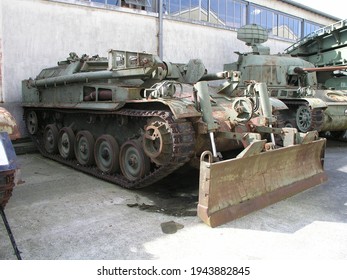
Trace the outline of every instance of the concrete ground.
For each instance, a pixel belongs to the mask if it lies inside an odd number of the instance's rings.
[[[252,260],[265,259],[327,259],[334,260],[347,258],[347,143],[329,141],[326,153],[325,168],[329,178],[327,182],[278,203],[234,221],[213,229],[202,223],[196,215],[198,184],[196,171],[185,172],[181,171],[147,189],[139,191],[130,191],[89,176],[42,157],[38,154],[28,154],[18,156],[24,183],[15,187],[13,195],[5,209],[6,214],[23,259],[32,260],[84,259],[137,260],[230,259]],[[7,260],[16,259],[4,226],[0,219],[0,259]]]

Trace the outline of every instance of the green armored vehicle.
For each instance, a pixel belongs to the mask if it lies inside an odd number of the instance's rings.
[[[325,94],[329,99],[327,102],[330,108],[331,107],[335,109],[329,109],[332,115],[347,114],[347,31],[347,20],[342,20],[331,25],[324,27],[313,32],[295,43],[286,49],[285,52],[293,56],[301,58],[314,64],[317,76],[318,88],[324,89]],[[341,131],[332,131],[332,135],[341,137],[345,132],[344,118],[341,118]],[[334,102],[339,102],[339,107],[334,106]],[[344,110],[339,108],[344,105]]]
[[[24,80],[22,86],[24,116],[28,131],[42,155],[97,177],[127,188],[141,188],[152,184],[167,176],[183,165],[200,163],[200,178],[198,216],[210,226],[216,226],[294,194],[299,191],[321,183],[326,179],[321,160],[324,153],[325,139],[318,139],[316,132],[299,133],[293,128],[275,128],[272,108],[281,109],[277,100],[270,100],[265,83],[250,83],[239,97],[234,94],[238,84],[239,72],[208,73],[200,59],[190,60],[188,64],[175,64],[163,61],[153,54],[109,50],[108,58],[84,56],[80,58],[72,52],[66,61],[60,61],[56,67],[44,69],[35,79]],[[208,80],[224,79],[223,88],[213,90],[208,85]],[[228,158],[226,152],[242,148],[237,157]],[[278,147],[277,138],[283,147]]]
[[[282,101],[287,105],[289,110],[281,112],[278,116],[284,126],[297,128],[300,131],[305,132],[313,130],[336,132],[347,130],[347,95],[339,91],[329,90],[323,87],[318,83],[317,76],[317,71],[323,70],[316,67],[312,62],[287,54],[270,54],[269,48],[262,45],[268,38],[266,30],[259,26],[255,25],[247,25],[238,30],[238,39],[244,41],[247,45],[252,47],[252,52],[248,53],[238,53],[239,57],[236,62],[229,64],[225,64],[224,70],[241,71],[241,79],[239,89],[242,90],[244,83],[250,80],[258,80],[267,83],[270,97],[275,97]]]

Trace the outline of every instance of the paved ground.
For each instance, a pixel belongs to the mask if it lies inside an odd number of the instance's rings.
[[[18,157],[25,183],[17,186],[5,210],[15,238],[23,259],[39,260],[54,259],[117,259],[121,260],[134,259],[156,260],[209,259],[308,259],[347,259],[347,143],[329,142],[326,155],[326,168],[329,179],[326,183],[310,189],[291,198],[214,229],[209,228],[196,217],[196,212],[198,185],[196,172],[179,172],[149,189],[138,191],[129,191],[73,170],[35,154],[22,155]],[[0,221],[0,259],[16,259],[2,221]]]

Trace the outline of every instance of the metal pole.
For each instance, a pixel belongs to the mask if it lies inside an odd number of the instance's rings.
[[[13,248],[18,260],[22,260],[21,255],[20,257],[20,252],[17,247],[15,240],[8,222],[3,208],[0,205],[0,213],[5,226],[9,237]]]
[[[159,1],[158,13],[159,11],[158,20],[159,18],[158,35],[158,55],[161,60],[163,59],[163,0],[159,0],[158,3]]]

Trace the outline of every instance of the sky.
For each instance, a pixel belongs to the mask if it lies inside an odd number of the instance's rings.
[[[330,15],[343,19],[347,19],[347,11],[346,13],[347,4],[346,0],[293,0],[293,1],[304,5],[323,12]]]

